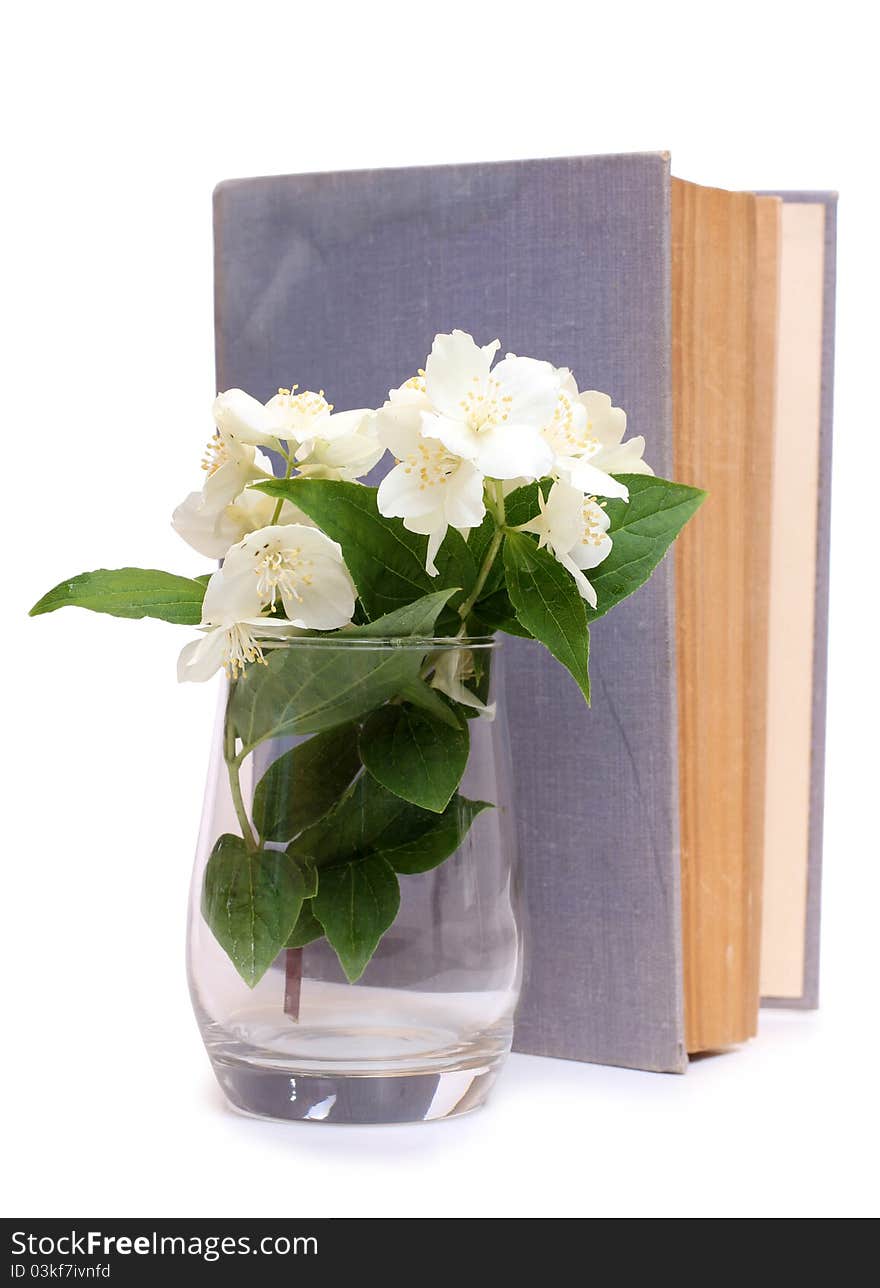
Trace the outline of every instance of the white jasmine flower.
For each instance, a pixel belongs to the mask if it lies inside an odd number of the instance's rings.
[[[595,391],[587,391],[579,394],[579,400],[586,409],[588,418],[587,427],[588,433],[598,441],[599,447],[590,458],[591,463],[608,474],[626,473],[652,475],[655,471],[642,459],[646,442],[643,436],[636,436],[624,442],[627,420],[625,410],[612,406],[612,400],[608,395]]]
[[[202,464],[206,476],[202,489],[202,495],[206,508],[216,514],[226,505],[235,500],[250,482],[271,477],[266,458],[256,452],[253,446],[228,438],[218,429],[205,448]]]
[[[450,526],[466,530],[480,523],[485,513],[482,475],[475,465],[450,451],[440,439],[426,436],[422,427],[423,417],[430,404],[418,377],[392,392],[389,400],[376,416],[379,444],[391,451],[397,462],[378,486],[377,503],[380,513],[387,517],[400,517],[409,531],[429,536],[425,567],[431,576],[438,575],[434,559]]]
[[[628,499],[628,488],[611,475],[621,473],[653,473],[642,459],[645,443],[641,435],[622,443],[626,427],[626,412],[613,405],[610,396],[597,391],[579,392],[571,372],[562,367],[558,372],[559,383],[558,398],[551,418],[544,428],[544,437],[556,456],[556,471],[576,488],[595,495]]]
[[[297,470],[302,476],[356,481],[371,470],[380,460],[385,450],[377,435],[376,413],[366,408],[330,415],[312,426],[312,436],[303,440],[296,452]]]
[[[333,407],[326,399],[323,390],[297,392],[299,386],[294,385],[290,388],[281,388],[264,406],[277,437],[291,444],[300,444],[318,434],[320,427],[330,420]]]
[[[477,710],[489,720],[495,719],[496,703],[486,705],[481,702],[474,692],[465,685],[464,681],[474,677],[475,673],[472,651],[464,649],[449,649],[442,652],[436,664],[431,683],[432,687],[444,693],[457,703]]]
[[[265,662],[264,649],[298,633],[298,628],[328,630],[348,624],[354,611],[355,592],[338,545],[316,529],[297,524],[267,526],[251,534],[229,551],[221,569],[211,576],[202,605],[202,637],[185,646],[178,660],[178,680],[206,680],[222,667],[232,679],[249,664]],[[266,610],[281,600],[289,620],[264,616]]]
[[[274,450],[280,450],[279,440],[282,436],[278,431],[284,419],[279,409],[270,411],[269,407],[241,389],[234,388],[218,394],[213,405],[213,414],[221,439],[231,444],[267,447]]]
[[[172,514],[172,525],[185,541],[208,558],[223,558],[229,546],[241,540],[246,534],[271,522],[277,503],[267,496],[247,490],[250,483],[274,478],[268,459],[253,445],[258,442],[266,448],[280,448],[278,434],[289,435],[298,445],[297,435],[318,424],[330,426],[329,437],[339,437],[352,422],[331,415],[332,408],[321,395],[282,390],[265,406],[241,390],[233,389],[219,395],[213,407],[217,428],[206,449],[202,464],[207,476],[201,492],[191,492]],[[353,413],[357,438],[349,446],[345,469],[340,468],[332,477],[348,477],[367,460],[367,442],[360,432],[360,421],[366,413]],[[282,523],[300,522],[310,526],[310,521],[294,506],[285,501],[277,520]],[[316,454],[315,465],[324,466],[323,458]],[[375,438],[368,444],[375,457]],[[364,471],[374,462],[371,458]]]
[[[243,537],[248,528],[240,528],[235,518],[235,505],[225,506],[218,511],[205,506],[203,492],[191,492],[172,514],[172,525],[179,536],[198,552],[209,558],[218,559],[222,558],[229,546]]]
[[[276,500],[258,491],[247,489],[231,503],[218,510],[206,503],[203,492],[192,492],[175,510],[172,517],[172,526],[189,545],[208,558],[222,559],[231,545],[241,541],[245,535],[270,523],[276,507]],[[284,500],[278,519],[280,524],[301,523],[311,527],[311,521],[293,504]]]
[[[238,606],[255,604],[257,611],[273,607],[280,601],[291,624],[300,628],[330,630],[349,624],[354,611],[355,589],[342,557],[341,547],[316,528],[298,524],[276,525],[260,528],[227,551],[221,574],[232,600]]]
[[[215,400],[213,409],[215,421],[223,438],[229,442],[264,447],[280,451],[282,442],[297,446],[305,440],[318,436],[320,427],[330,420],[333,406],[327,402],[323,390],[297,392],[298,385],[291,388],[281,388],[265,405],[242,389],[230,389],[219,394]]]
[[[241,390],[233,389],[219,395],[214,404],[214,414],[223,437],[236,444],[253,444],[280,450],[282,441],[294,456],[300,473],[308,476],[341,479],[354,481],[370,470],[382,456],[371,419],[374,413],[368,408],[333,414],[333,405],[327,402],[323,390],[297,392],[297,385],[289,389],[283,388],[264,405]]]
[[[418,373],[396,388],[389,391],[388,403],[417,406],[421,410],[432,410],[431,402],[427,395],[425,369],[419,369]]]
[[[594,499],[566,482],[558,481],[552,485],[546,502],[539,491],[540,512],[536,517],[522,526],[522,530],[536,533],[539,538],[539,547],[547,547],[574,579],[581,595],[592,607],[596,607],[597,597],[593,587],[584,575],[584,570],[595,567],[607,557],[612,547],[612,539],[606,534],[610,521],[606,512]]]
[[[201,636],[183,647],[178,660],[178,681],[207,681],[222,667],[231,679],[242,672],[249,663],[265,663],[263,647],[295,633],[291,623],[261,616],[259,598],[253,586],[228,582],[221,569],[211,577],[206,590],[202,611]]]
[[[182,538],[201,553],[219,559],[231,543],[239,539],[248,531],[268,521],[272,507],[264,518],[251,522],[248,513],[254,508],[252,503],[241,500],[249,483],[271,478],[267,460],[250,445],[228,437],[218,428],[206,448],[202,463],[206,478],[201,491],[191,492],[172,514],[172,525]]]
[[[422,413],[422,429],[425,436],[439,439],[451,454],[474,463],[483,475],[501,480],[522,476],[532,479],[545,475],[553,465],[553,452],[539,431],[551,420],[558,397],[558,378],[551,364],[509,356],[492,369],[491,362],[500,345],[498,340],[480,348],[470,335],[456,329],[450,335],[437,335],[425,369],[425,392],[430,408]]]

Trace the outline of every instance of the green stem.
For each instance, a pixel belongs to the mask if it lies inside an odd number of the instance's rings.
[[[493,481],[494,497],[487,491],[487,505],[496,522],[496,529],[491,539],[472,591],[458,609],[463,625],[482,592],[502,544],[505,530],[505,510],[503,484],[499,481]]]
[[[270,522],[270,527],[276,524],[280,516],[285,497],[278,497]],[[286,470],[283,477],[285,481],[290,478],[293,466],[293,457],[289,453],[286,457]]]
[[[503,528],[505,524],[505,504],[503,486],[503,482],[499,480],[493,480],[492,485],[494,492],[494,497],[487,491],[487,499],[489,507],[495,519],[497,526]]]
[[[466,620],[483,589],[502,543],[504,536],[504,528],[498,527],[492,537],[487,552],[470,595],[464,600],[458,610],[464,627]]]
[[[235,682],[230,680],[224,724],[224,758],[226,762],[232,800],[246,846],[250,850],[254,852],[258,847],[247,813],[241,789],[240,776],[241,757],[237,757],[235,747],[236,739],[231,714],[232,700],[235,688]]]

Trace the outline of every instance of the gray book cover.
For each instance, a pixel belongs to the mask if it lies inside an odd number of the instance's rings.
[[[581,387],[605,390],[628,412],[630,433],[646,435],[646,457],[659,475],[671,474],[669,164],[666,154],[629,155],[249,179],[221,184],[215,193],[217,388],[240,386],[264,399],[288,381],[332,391],[336,407],[374,406],[423,363],[435,333],[462,327],[484,343],[498,337],[504,348],[572,367]],[[527,905],[527,975],[517,1025],[516,1048],[526,1052],[675,1072],[685,1068],[680,924],[677,750],[672,561],[667,559],[644,590],[595,624],[592,637],[593,708],[589,712],[569,675],[531,641],[507,640],[508,716],[513,739],[519,842]]]

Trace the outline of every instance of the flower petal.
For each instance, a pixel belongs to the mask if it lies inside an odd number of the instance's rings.
[[[432,577],[438,575],[435,559],[448,530],[448,524],[442,507],[438,507],[428,513],[404,518],[404,526],[408,531],[428,537],[425,566],[428,573]]]
[[[559,562],[572,576],[582,597],[594,608],[597,606],[597,596],[595,590],[591,584],[569,556],[564,554],[556,556]]]
[[[435,671],[430,683],[432,687],[444,693],[458,703],[477,710],[486,718],[490,720],[495,719],[496,703],[484,705],[473,692],[465,686],[461,677],[464,667],[465,650],[454,649],[443,652],[435,667]]]
[[[602,449],[591,458],[592,464],[609,474],[631,473],[636,474],[653,475],[654,471],[642,458],[645,447],[645,440],[643,436],[636,436],[614,447]]]
[[[429,534],[426,553],[426,570],[429,576],[433,577],[438,575],[438,570],[435,563],[436,556],[446,535],[447,528],[445,524],[442,529],[438,527]]]
[[[352,581],[341,562],[325,558],[314,560],[315,566],[311,584],[299,586],[295,595],[282,592],[282,601],[288,618],[294,626],[310,629],[333,630],[350,623],[355,607],[355,594]]]
[[[425,399],[394,403],[388,402],[376,413],[376,432],[380,443],[391,452],[398,461],[406,459],[417,451],[421,434],[422,411],[427,404]]]
[[[442,507],[438,507],[419,515],[407,516],[404,520],[404,527],[409,531],[421,535],[428,535],[439,529],[445,532],[447,525]]]
[[[595,441],[591,439],[587,431],[588,415],[586,407],[561,384],[552,417],[543,430],[544,436],[556,454],[560,456],[579,456],[596,449]]]
[[[234,388],[220,393],[215,400],[213,409],[214,419],[222,435],[229,441],[278,449],[278,438],[272,416],[264,405],[241,389]]]
[[[426,392],[424,373],[410,378],[400,386],[389,391],[388,399],[390,403],[404,405],[408,404],[417,405],[423,409],[430,409],[431,404]]]
[[[611,552],[613,546],[612,539],[606,535],[597,542],[590,541],[577,544],[570,549],[569,556],[576,567],[582,570],[594,568],[606,559]]]
[[[502,480],[523,476],[530,480],[541,478],[551,471],[554,461],[554,453],[538,429],[529,425],[505,423],[475,435],[477,442],[476,454],[473,459],[483,474],[491,478]]]
[[[228,556],[222,568],[213,574],[208,583],[202,605],[202,626],[209,629],[228,626],[260,616],[262,607],[257,587],[257,581],[250,566],[236,572],[235,564],[230,570]],[[233,549],[240,549],[240,545]]]
[[[304,459],[300,467],[301,472],[310,471],[313,475],[316,467],[323,467],[330,470],[347,471],[354,478],[366,473],[380,460],[386,449],[370,434],[353,433],[330,440],[319,439],[314,442],[311,453]]]
[[[267,525],[251,533],[229,552],[224,568],[244,566],[264,549],[277,542],[280,549],[296,547],[314,557],[326,557],[342,563],[342,551],[339,545],[316,527],[299,523]]]
[[[237,459],[228,459],[207,477],[203,486],[203,498],[205,506],[216,513],[225,506],[235,501],[249,483],[272,477],[256,464],[254,448],[247,447],[240,450],[247,454]]]
[[[172,527],[190,546],[208,558],[221,559],[228,547],[242,536],[234,520],[230,523],[226,507],[217,514],[204,506],[202,492],[192,492],[174,511],[172,517]]]
[[[210,631],[184,646],[178,658],[177,671],[178,682],[192,681],[203,682],[211,678],[223,665],[225,641],[225,632],[222,628]]]
[[[583,494],[563,481],[557,481],[553,486],[546,501],[539,492],[540,513],[522,526],[523,530],[532,532],[539,536],[541,546],[548,546],[556,553],[569,551],[580,539],[583,525],[582,520],[584,501]]]
[[[626,428],[627,418],[624,409],[613,406],[611,396],[598,391],[590,390],[582,393],[579,400],[587,410],[589,435],[598,440],[603,447],[613,447],[621,442]]]
[[[449,334],[437,334],[431,352],[426,362],[425,373],[427,395],[433,405],[442,415],[455,419],[461,416],[461,403],[468,393],[483,389],[487,383],[492,357],[499,342],[480,348],[470,335],[460,330],[456,330]]]
[[[570,483],[585,494],[629,500],[628,488],[621,482],[595,466],[589,460],[569,458],[559,462],[560,466],[566,468]]]
[[[265,404],[265,410],[271,432],[288,443],[300,443],[306,438],[324,434],[332,409],[321,391],[317,393],[307,390],[298,392],[294,390],[281,390]]]
[[[269,525],[251,533],[229,551],[221,571],[222,580],[217,593],[220,611],[237,611],[236,622],[259,617],[262,607],[280,598],[293,625],[313,629],[334,629],[350,621],[356,603],[354,586],[343,560],[340,546],[317,528],[294,523]],[[215,599],[206,592],[206,605],[216,614]],[[249,605],[247,613],[240,610]]]
[[[437,508],[436,488],[422,487],[418,473],[404,462],[394,467],[380,482],[377,494],[377,504],[380,514],[386,517],[397,517],[404,518],[427,514]]]
[[[558,375],[550,363],[530,358],[506,357],[492,370],[492,377],[499,385],[498,399],[507,401],[509,422],[533,426],[539,430],[549,423],[558,400],[560,388]]]
[[[340,438],[358,434],[369,434],[369,424],[375,420],[376,412],[371,409],[355,409],[345,412],[335,413],[322,422],[319,436],[323,441],[330,442]]]
[[[449,524],[457,528],[469,528],[479,526],[486,513],[483,488],[483,475],[469,462],[462,462],[445,486],[445,515]]]
[[[480,436],[462,421],[429,413],[421,412],[421,433],[424,438],[436,438],[453,454],[470,461],[477,461],[480,448]]]
[[[276,506],[276,499],[256,490],[246,489],[229,509],[240,529],[238,541],[249,533],[269,525]],[[317,526],[303,512],[291,502],[284,499],[277,522],[278,526],[297,524],[309,527]]]
[[[578,388],[573,374],[569,368],[565,367],[561,367],[556,369],[557,376],[560,390],[564,392],[572,398],[578,398]]]

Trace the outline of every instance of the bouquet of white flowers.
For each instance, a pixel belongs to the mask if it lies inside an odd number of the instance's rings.
[[[382,408],[337,412],[321,392],[283,388],[265,404],[238,389],[219,394],[214,405],[215,432],[203,461],[206,479],[174,512],[173,525],[189,544],[221,567],[196,579],[143,569],[99,570],[64,581],[35,604],[33,615],[71,604],[124,617],[150,616],[201,629],[179,654],[179,679],[202,681],[223,667],[228,678],[224,754],[239,831],[217,836],[204,874],[201,913],[247,985],[253,989],[280,952],[326,936],[352,982],[360,976],[399,908],[398,874],[426,872],[454,854],[477,815],[493,803],[467,799],[457,792],[469,755],[469,720],[491,720],[489,657],[474,641],[501,631],[536,639],[570,672],[589,702],[589,624],[642,585],[704,497],[700,490],[655,478],[643,458],[644,438],[625,439],[626,416],[603,392],[580,392],[571,371],[511,353],[495,363],[499,341],[481,346],[462,331],[437,336],[424,368],[392,391]],[[248,758],[272,745],[248,804],[239,777]],[[388,648],[295,649],[291,640],[386,641]],[[376,488],[359,482],[388,451],[394,462]],[[309,735],[285,752],[279,740]]]

